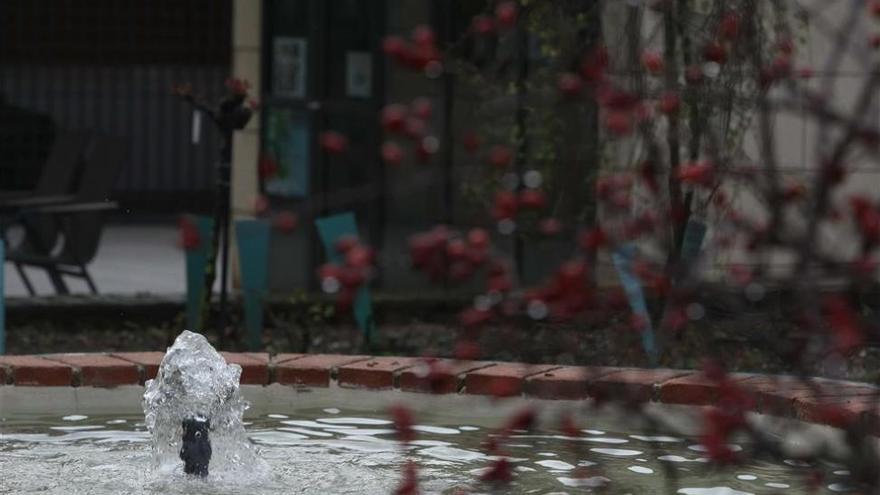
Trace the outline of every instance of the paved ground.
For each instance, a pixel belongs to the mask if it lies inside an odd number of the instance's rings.
[[[105,229],[101,245],[95,260],[89,267],[100,292],[104,294],[124,294],[128,295],[140,293],[163,294],[184,294],[185,288],[184,254],[177,246],[177,229],[174,224],[163,226],[147,225],[125,226],[111,226]],[[27,296],[27,292],[13,266],[9,263],[4,263],[6,296]],[[45,272],[39,269],[28,269],[28,273],[39,295],[50,295],[54,293]],[[67,278],[72,294],[88,294],[88,287],[78,279]]]

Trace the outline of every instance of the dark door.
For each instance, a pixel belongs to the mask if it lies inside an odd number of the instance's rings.
[[[287,203],[310,213],[315,217],[346,211],[355,212],[361,235],[376,248],[381,241],[382,211],[380,196],[384,181],[378,151],[381,137],[376,118],[384,100],[382,74],[381,40],[384,35],[385,2],[374,0],[267,0],[263,18],[266,29],[264,47],[264,102],[263,151],[273,156],[279,164],[279,177],[266,183],[266,192],[275,203]],[[325,131],[336,131],[348,137],[347,151],[340,154],[329,153],[320,147],[319,138]],[[315,263],[322,259],[316,235],[310,241]],[[313,225],[303,225],[310,233],[314,233]]]

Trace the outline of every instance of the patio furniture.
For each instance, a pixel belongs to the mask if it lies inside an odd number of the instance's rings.
[[[72,192],[75,176],[81,172],[83,156],[89,141],[87,134],[80,132],[66,132],[56,137],[49,155],[42,169],[39,181],[33,190],[0,191],[0,233],[5,237],[5,228],[9,222],[9,217],[25,208],[43,205],[58,204],[76,199]],[[44,219],[36,219],[31,223],[32,238],[21,241],[33,243],[36,239],[44,245],[50,246],[56,244],[58,232],[54,225]]]
[[[271,233],[271,225],[266,219],[242,219],[234,221],[236,240],[239,256],[239,263],[241,271],[242,293],[248,348],[253,351],[259,350],[263,344],[262,338],[263,326],[263,304],[268,291],[269,248]]]
[[[355,217],[352,212],[345,212],[321,218],[315,220],[320,238],[324,246],[327,259],[333,263],[343,263],[342,255],[336,249],[337,242],[344,237],[351,236],[358,237],[358,231]],[[368,284],[363,284],[358,290],[354,300],[353,311],[357,325],[364,334],[365,343],[369,346],[375,327],[375,323],[370,293]]]
[[[70,194],[73,181],[83,158],[83,154],[89,141],[87,134],[80,132],[63,132],[55,139],[45,163],[42,168],[39,180],[33,190],[0,191],[0,211],[17,208],[16,202],[29,198],[41,197],[45,202],[52,196],[56,202]]]
[[[84,279],[93,294],[98,294],[97,288],[86,267],[93,260],[99,245],[104,223],[103,213],[118,206],[109,199],[127,151],[125,143],[115,138],[97,138],[94,143],[92,151],[86,160],[76,186],[76,194],[71,198],[40,202],[38,197],[14,202],[20,208],[16,215],[16,221],[25,228],[25,240],[7,252],[6,259],[14,264],[29,293],[35,295],[33,287],[24,270],[25,265],[44,268],[57,294],[68,294],[69,290],[64,280],[64,275]],[[45,222],[53,226],[61,241],[50,244],[38,230],[40,225]]]

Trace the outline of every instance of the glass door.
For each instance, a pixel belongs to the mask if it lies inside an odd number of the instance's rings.
[[[277,175],[265,182],[265,192],[275,205],[280,204],[307,213],[302,220],[310,222],[314,218],[344,211],[355,212],[361,235],[373,246],[381,248],[383,171],[379,161],[380,133],[377,117],[384,100],[381,43],[384,32],[385,2],[374,0],[267,0],[264,12],[263,85],[264,102],[262,140],[262,152],[277,164]],[[320,147],[320,136],[327,131],[339,132],[347,138],[347,149],[342,153],[332,153]],[[323,250],[311,224],[303,224],[301,231],[307,232],[312,268],[323,260]]]

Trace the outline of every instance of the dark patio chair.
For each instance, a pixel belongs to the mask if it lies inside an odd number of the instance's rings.
[[[41,171],[40,178],[34,189],[29,191],[0,191],[0,232],[6,240],[5,230],[11,216],[24,208],[41,205],[57,204],[74,200],[73,189],[75,176],[80,173],[85,150],[89,140],[87,134],[82,132],[64,132],[55,139],[49,155]],[[42,245],[54,245],[57,239],[57,231],[51,222],[35,220],[31,226],[32,236],[38,236]],[[21,242],[33,242],[33,239]]]
[[[74,178],[81,164],[86,146],[89,140],[87,134],[82,132],[63,132],[55,139],[45,163],[42,168],[38,182],[33,190],[23,191],[0,191],[0,209],[16,209],[15,202],[29,198],[41,197],[45,201],[51,197],[57,201],[62,197],[70,194]],[[12,205],[6,204],[13,201]]]
[[[25,240],[7,253],[6,259],[14,264],[29,293],[35,296],[35,291],[23,268],[28,265],[45,269],[57,294],[68,294],[69,290],[64,280],[64,275],[84,279],[94,295],[98,290],[86,267],[93,260],[99,246],[104,223],[104,212],[115,209],[117,205],[109,199],[122,165],[126,157],[127,147],[121,140],[110,138],[97,138],[77,181],[76,194],[72,200],[44,203],[33,202],[22,207],[16,216],[18,223],[25,229]],[[59,241],[51,245],[45,243],[42,236],[35,228],[43,222],[50,222],[59,234]],[[20,204],[29,202],[23,200]]]

